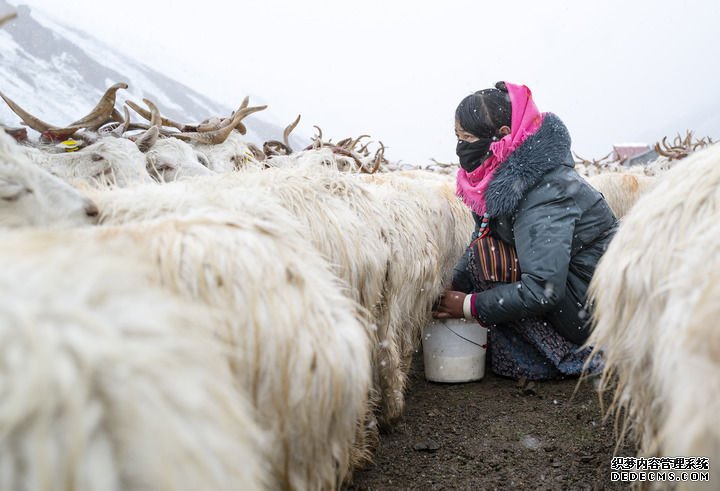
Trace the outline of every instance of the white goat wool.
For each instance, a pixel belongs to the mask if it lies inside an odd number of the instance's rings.
[[[204,155],[208,161],[208,168],[215,172],[224,173],[243,169],[247,167],[259,169],[263,168],[263,165],[255,160],[252,153],[240,133],[236,131],[232,131],[228,137],[223,143],[217,144],[211,144],[193,143],[193,148],[198,152]]]
[[[620,218],[624,217],[639,198],[654,188],[659,180],[659,177],[646,176],[634,173],[614,172],[610,172],[592,176],[586,179],[594,188],[602,193],[616,217]]]
[[[222,322],[216,324],[217,334],[229,344],[232,353],[230,361],[239,386],[247,393],[256,408],[258,421],[272,438],[270,462],[276,487],[299,489],[334,489],[348,474],[354,464],[368,457],[365,422],[371,415],[368,397],[371,372],[368,333],[355,304],[345,295],[326,262],[313,251],[285,210],[258,189],[243,192],[218,186],[222,179],[212,178],[96,193],[107,223],[131,223],[107,233],[131,235],[134,243],[157,267],[155,280],[192,299],[204,303],[222,315]],[[184,215],[162,223],[132,223],[142,218],[167,217],[180,212]]]
[[[147,258],[134,254],[133,241],[119,235],[104,243],[92,239],[99,230],[85,230],[5,233],[0,248],[0,392],[0,489],[18,491],[66,489],[71,490],[258,490],[270,487],[263,465],[265,442],[252,418],[250,406],[236,390],[220,344],[207,334],[202,326],[217,321],[213,313],[151,284]]]
[[[184,178],[215,174],[209,169],[203,164],[208,164],[207,158],[202,154],[194,149],[190,144],[175,138],[161,138],[145,153],[147,164],[147,170],[153,177],[162,182],[169,182]]]
[[[167,184],[161,188],[139,188],[92,194],[103,210],[105,223],[124,223],[202,208],[223,209],[250,222],[260,220],[282,230],[279,236],[284,242],[313,243],[303,255],[314,249],[332,265],[334,273],[343,281],[343,290],[366,309],[365,319],[370,319],[378,328],[367,332],[373,340],[374,389],[371,394],[373,398],[380,394],[383,419],[390,424],[402,414],[406,374],[412,354],[419,344],[421,327],[429,320],[431,304],[449,282],[454,265],[468,243],[473,226],[469,211],[454,195],[452,178],[424,172],[382,176],[360,177],[322,168],[291,168],[244,172]],[[368,420],[363,442],[375,439],[377,430],[373,421]],[[283,254],[279,253],[277,261],[283,261]],[[279,318],[280,326],[288,320]],[[362,451],[364,444],[355,444]]]
[[[96,221],[97,209],[93,203],[64,182],[29,162],[13,139],[0,129],[0,228],[32,226],[55,226],[59,227],[94,223]]]
[[[83,179],[89,182],[101,185],[111,184],[123,187],[145,182],[153,182],[146,169],[146,157],[138,148],[135,143],[125,138],[119,138],[108,136],[101,139],[95,143],[75,152],[52,153],[39,149],[28,147],[21,147],[30,160],[62,179]]]
[[[683,160],[667,173],[654,190],[640,198],[628,214],[599,264],[591,284],[590,292],[595,305],[594,328],[588,343],[604,350],[606,364],[602,382],[606,388],[618,380],[613,406],[616,411],[625,411],[626,420],[636,436],[641,454],[673,456],[704,456],[720,462],[720,430],[715,420],[720,409],[720,337],[716,322],[720,314],[720,263],[717,259],[720,255],[720,145],[715,145]],[[711,480],[720,482],[720,467],[711,467]]]

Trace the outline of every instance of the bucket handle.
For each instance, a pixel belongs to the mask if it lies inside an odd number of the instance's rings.
[[[487,343],[483,344],[482,345],[475,342],[474,341],[463,336],[453,330],[448,326],[445,324],[442,325],[449,330],[454,334],[464,340],[484,349],[487,349]]]

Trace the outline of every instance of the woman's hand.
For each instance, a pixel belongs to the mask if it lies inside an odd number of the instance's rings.
[[[447,290],[441,296],[438,304],[432,313],[433,317],[437,319],[462,318],[464,317],[463,306],[464,301],[467,294],[459,291]]]

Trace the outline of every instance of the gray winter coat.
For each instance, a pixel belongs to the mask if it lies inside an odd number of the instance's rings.
[[[570,137],[565,126],[557,116],[547,113],[539,130],[514,151],[497,171],[486,192],[486,202],[491,234],[516,248],[522,279],[514,284],[502,284],[475,295],[475,305],[479,320],[488,324],[499,324],[532,316],[544,316],[563,337],[577,344],[583,343],[589,335],[589,313],[586,309],[587,289],[597,263],[607,247],[617,227],[617,221],[602,195],[576,173],[570,149]],[[468,292],[467,251],[456,268],[454,286]],[[480,222],[479,217],[475,215],[476,224]]]

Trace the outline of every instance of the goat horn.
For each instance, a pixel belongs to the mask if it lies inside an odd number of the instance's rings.
[[[296,119],[289,125],[285,129],[283,133],[283,141],[286,147],[291,150],[290,153],[292,153],[291,147],[289,141],[289,137],[292,132],[298,125],[302,115],[298,115]]]
[[[355,161],[358,166],[359,171],[363,172],[363,166],[361,161],[354,153],[343,148],[337,146],[331,145],[332,151],[335,154],[351,157]]]
[[[266,105],[261,106],[248,107],[236,112],[230,123],[220,129],[204,132],[184,132],[171,135],[180,139],[194,141],[198,143],[212,144],[216,144],[224,142],[235,127],[244,118],[253,113],[266,109]]]
[[[78,126],[86,128],[95,128],[99,126],[109,119],[115,106],[116,94],[119,89],[128,89],[128,84],[121,82],[113,85],[106,90],[101,99],[88,115],[72,123],[71,126]]]
[[[146,98],[143,98],[143,101],[147,106],[150,110],[151,117],[149,121],[150,121],[151,126],[161,126],[162,123],[160,113],[158,107],[150,100]]]
[[[690,147],[692,143],[693,131],[689,130],[686,130],[686,136],[684,140],[683,141],[683,146],[686,148]]]
[[[133,109],[137,113],[142,117],[148,121],[151,121],[152,117],[151,112],[143,108],[129,99],[124,102]],[[173,127],[177,129],[182,131],[185,129],[185,125],[176,122],[170,119],[165,117],[161,117],[161,126]],[[143,99],[144,101],[147,99]]]
[[[316,125],[313,125],[314,128],[318,131],[318,135],[317,138],[319,142],[322,142],[323,136],[323,135],[322,131],[320,127]]]
[[[344,148],[348,150],[352,150],[352,147],[350,147],[350,143],[352,143],[352,137],[348,137],[348,138],[341,139],[341,140],[337,142],[336,146]]]
[[[237,111],[232,120],[231,123],[232,128],[237,129],[240,133],[244,135],[247,131],[245,125],[240,121],[248,116],[256,112],[264,110],[269,106],[263,105],[261,106],[247,107],[243,107]],[[238,114],[240,115],[238,119]]]
[[[584,165],[589,165],[593,162],[580,156],[575,152],[573,151],[572,153],[575,158],[578,159],[579,163],[581,163]]]
[[[127,131],[130,123],[130,116],[129,111],[127,106],[123,106],[124,117],[123,120],[111,133],[113,136],[120,137]]]
[[[368,147],[371,142],[367,142],[366,144],[362,145],[360,149],[359,148],[358,153],[362,153],[364,156],[368,156],[369,154]]]
[[[375,159],[373,168],[367,173],[372,174],[373,174],[377,172],[381,164],[384,159],[384,154],[385,148],[383,143],[379,141],[379,144],[381,148],[376,151]]]
[[[13,12],[4,16],[0,17],[0,26],[1,26],[7,22],[17,17],[17,13],[15,12]]]
[[[205,123],[198,125],[196,131],[201,132],[215,131],[220,130],[231,124],[235,121],[235,115],[239,112],[241,112],[248,108],[249,101],[249,97],[246,95],[237,111],[233,112],[231,116],[227,118],[222,118],[218,121],[212,119]],[[243,136],[247,131],[244,125],[240,123],[235,123],[234,126]]]
[[[52,133],[56,138],[63,139],[71,135],[76,131],[83,127],[75,125],[68,127],[58,127],[43,121],[26,111],[12,100],[1,92],[0,95],[14,113],[19,116],[26,125],[40,133]]]
[[[364,134],[359,136],[354,140],[353,141],[352,146],[349,148],[353,149],[358,145],[363,138],[370,138],[370,135]]]
[[[266,159],[266,155],[263,150],[262,150],[252,143],[247,143],[247,147],[251,152],[256,160],[260,161],[264,161]]]

